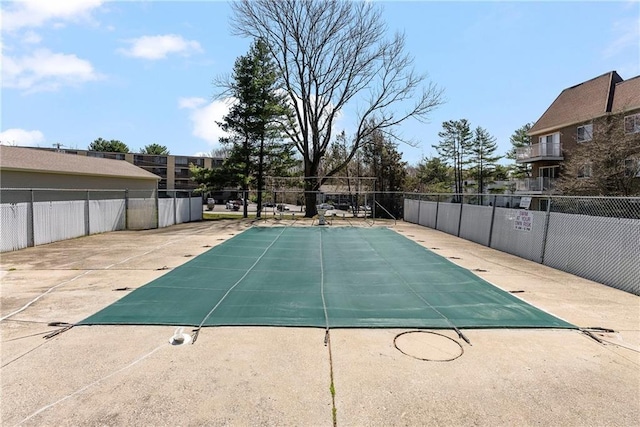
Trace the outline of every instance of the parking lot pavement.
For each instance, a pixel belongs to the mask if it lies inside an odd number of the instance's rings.
[[[229,209],[223,204],[216,204],[213,210],[209,210],[207,205],[203,205],[203,212],[224,213],[243,213],[243,208],[241,205],[237,211],[233,209]],[[284,204],[285,208],[284,212],[299,213],[304,213],[304,207],[290,204]],[[263,212],[272,213],[270,212],[280,213],[280,211],[275,207],[263,207]],[[249,212],[255,213],[257,210],[257,205],[254,203],[250,203],[247,207]]]

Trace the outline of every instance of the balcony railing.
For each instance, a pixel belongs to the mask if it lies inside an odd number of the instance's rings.
[[[534,160],[552,159],[557,160],[562,160],[562,143],[540,143],[529,145],[531,146],[520,147],[516,149],[516,161],[524,162]]]
[[[515,180],[516,186],[516,192],[544,192],[552,190],[554,187],[556,179],[554,178],[539,177],[537,178],[527,178],[520,180]]]

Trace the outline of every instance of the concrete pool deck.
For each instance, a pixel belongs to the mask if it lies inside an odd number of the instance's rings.
[[[176,328],[160,326],[77,326],[46,340],[43,335],[61,328],[47,325],[52,322],[75,323],[215,245],[252,225],[246,220],[228,220],[183,224],[158,230],[113,232],[1,254],[1,316],[0,331],[2,335],[1,361],[2,425],[280,425],[331,426],[334,422],[339,426],[384,425],[636,425],[640,417],[640,297],[436,231],[411,224],[376,221],[376,225],[386,225],[469,270],[506,291],[522,291],[514,295],[580,327],[603,327],[616,332],[593,331],[601,343],[576,330],[463,330],[471,346],[451,331],[436,331],[460,343],[462,351],[450,362],[426,361],[415,358],[447,351],[443,340],[420,341],[417,334],[406,355],[397,349],[393,340],[406,329],[333,329],[327,346],[323,329],[308,328],[248,327],[216,327],[203,329],[194,345],[173,346],[168,343]],[[292,221],[255,223],[269,226]]]

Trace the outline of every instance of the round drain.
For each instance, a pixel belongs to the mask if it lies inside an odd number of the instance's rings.
[[[394,345],[399,351],[408,356],[425,361],[436,361],[441,362],[452,361],[460,357],[464,351],[462,345],[454,339],[439,333],[428,331],[408,331],[398,334],[394,339]]]
[[[174,346],[187,344],[191,342],[191,335],[187,334],[188,333],[183,333],[183,328],[178,328],[170,339],[169,341],[171,345],[175,345]]]

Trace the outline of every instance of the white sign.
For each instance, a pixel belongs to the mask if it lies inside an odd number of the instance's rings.
[[[514,229],[522,231],[531,232],[532,228],[533,220],[532,212],[524,210],[519,210],[514,222]]]
[[[527,196],[523,196],[520,201],[519,207],[525,209],[529,209],[531,201],[531,197]]]

